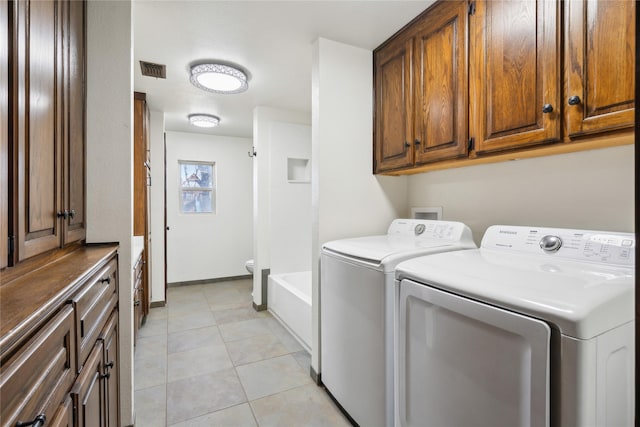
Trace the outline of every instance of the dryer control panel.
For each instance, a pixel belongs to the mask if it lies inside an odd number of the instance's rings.
[[[512,226],[499,226],[491,226],[486,232],[482,240],[481,247],[496,250],[536,254],[607,264],[629,266],[635,266],[635,255],[636,243],[634,234],[630,233],[603,232],[599,231],[547,228]]]
[[[438,240],[440,239],[453,241],[472,240],[471,231],[465,224],[459,222],[434,220],[406,219],[394,219],[387,230],[387,235],[412,236],[421,239]]]

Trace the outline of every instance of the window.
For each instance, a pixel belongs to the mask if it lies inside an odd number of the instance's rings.
[[[179,161],[180,181],[180,213],[215,213],[215,163],[211,162],[183,161]]]

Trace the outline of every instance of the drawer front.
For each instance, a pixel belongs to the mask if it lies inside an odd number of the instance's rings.
[[[82,367],[107,319],[117,303],[117,264],[115,258],[89,280],[81,290],[72,300],[75,309],[78,362],[78,371]]]
[[[76,411],[76,415],[77,427],[97,427],[104,426],[103,402],[105,401],[104,389],[103,360],[103,346],[102,341],[98,341],[92,348],[92,350],[73,387],[71,393]]]
[[[73,404],[70,394],[58,409],[54,417],[51,422],[47,422],[46,427],[74,427],[73,412]]]
[[[0,401],[2,402],[0,416],[2,426],[14,426],[18,422],[31,422],[39,415],[44,414],[48,420],[53,418],[72,385],[76,375],[76,348],[74,315],[72,306],[67,304],[63,309],[41,328],[41,330],[0,367]]]

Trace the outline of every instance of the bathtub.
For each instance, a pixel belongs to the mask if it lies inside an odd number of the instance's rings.
[[[285,326],[308,352],[311,352],[311,324],[312,320],[311,305],[311,271],[302,271],[304,272],[287,273],[268,276],[267,306],[270,312]]]

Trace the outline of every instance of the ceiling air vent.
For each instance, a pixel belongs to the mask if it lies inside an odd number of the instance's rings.
[[[151,62],[140,61],[140,64],[143,77],[144,76],[166,79],[166,65],[160,64],[151,63]]]

